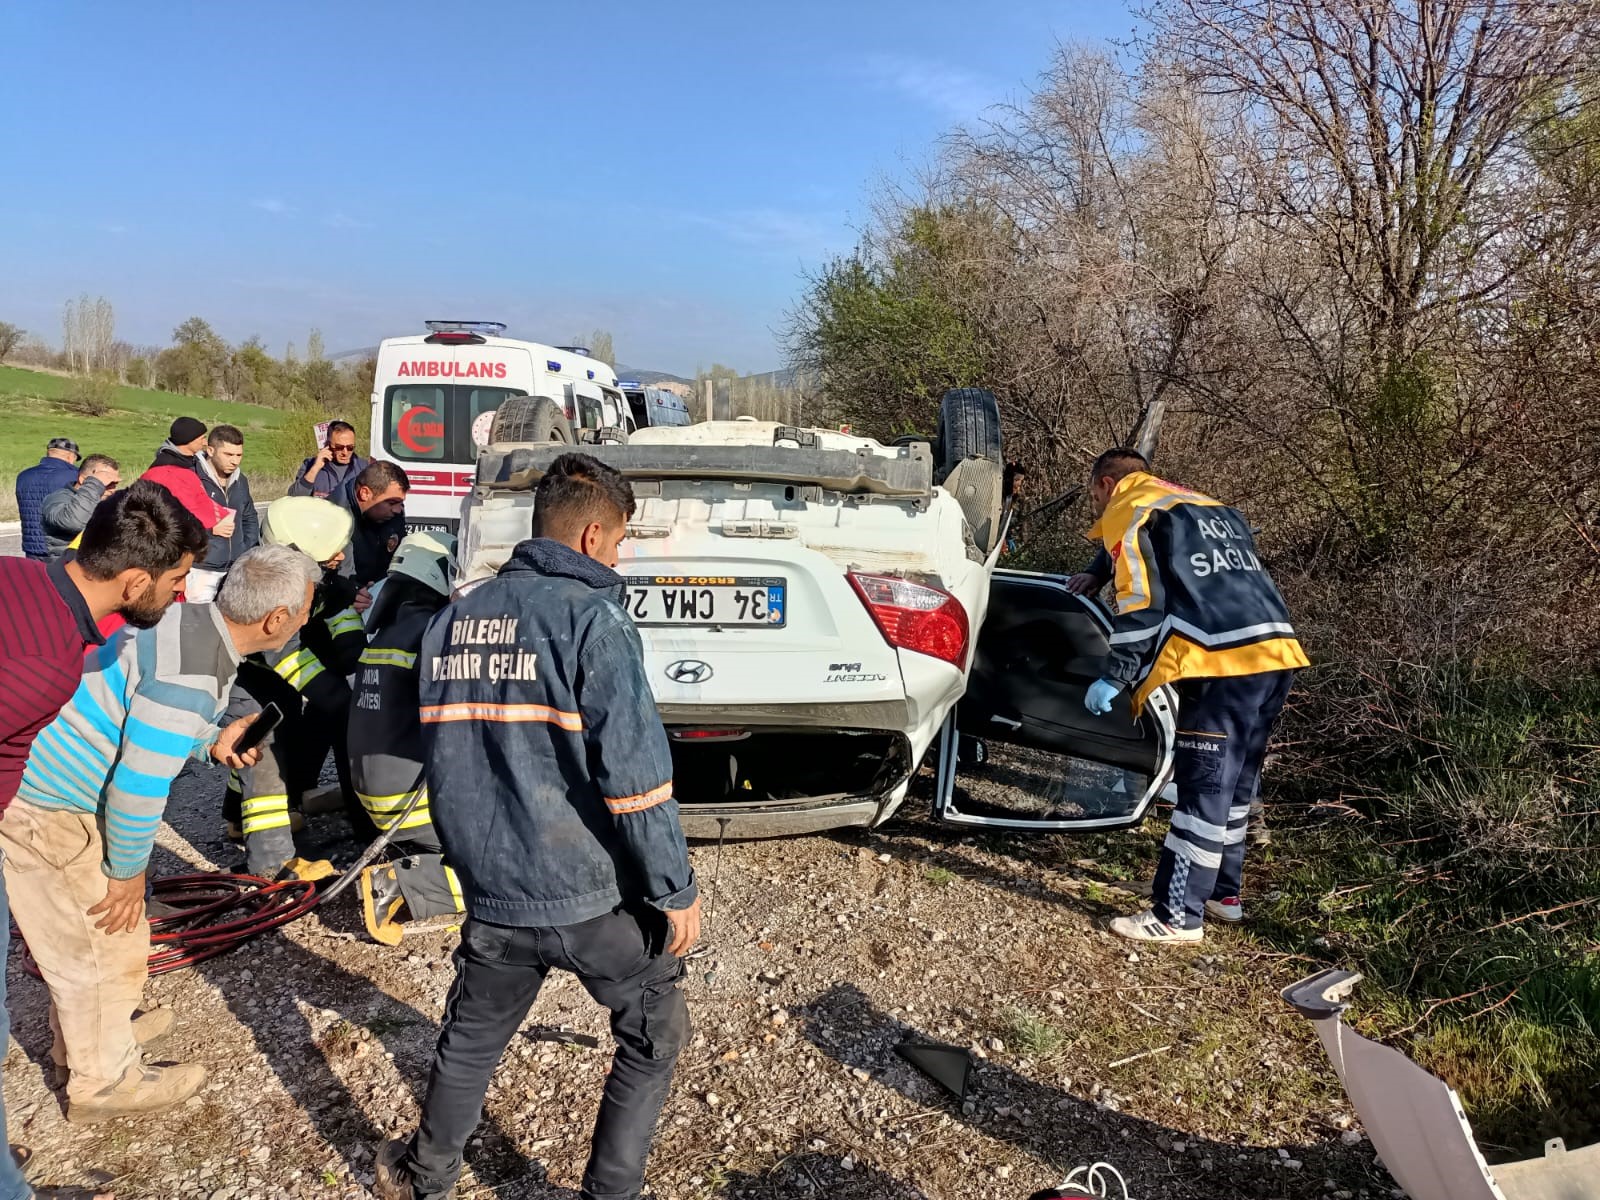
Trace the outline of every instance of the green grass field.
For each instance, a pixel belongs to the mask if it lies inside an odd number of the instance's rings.
[[[210,425],[225,423],[236,425],[245,435],[244,467],[257,500],[280,494],[293,468],[311,449],[313,420],[297,412],[131,387],[118,387],[111,412],[102,417],[88,417],[66,410],[63,401],[73,381],[68,377],[0,365],[0,462],[0,519],[16,519],[14,484],[16,473],[38,462],[50,437],[67,436],[75,440],[84,454],[105,453],[120,462],[124,480],[131,480],[148,467],[175,417],[189,414]]]

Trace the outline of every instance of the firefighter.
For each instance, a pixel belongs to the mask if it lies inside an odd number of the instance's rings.
[[[422,771],[417,655],[430,620],[450,601],[456,538],[448,534],[420,531],[407,535],[399,544],[366,618],[369,643],[361,655],[353,703],[350,709],[348,741],[354,785],[363,808],[379,830],[396,829],[393,843],[404,857],[366,868],[359,879],[367,931],[378,941],[391,946],[400,942],[403,921],[463,912],[460,880],[443,859]],[[415,788],[420,794],[411,814],[402,816]]]
[[[250,657],[241,666],[228,711],[237,718],[276,703],[285,716],[282,724],[264,740],[262,757],[255,766],[232,774],[225,806],[230,835],[245,842],[248,872],[263,877],[325,878],[334,872],[327,860],[308,861],[297,854],[293,834],[301,827],[300,802],[316,786],[331,747],[348,811],[358,837],[372,836],[372,826],[357,805],[350,780],[345,735],[351,695],[347,677],[354,672],[366,639],[360,615],[352,608],[357,590],[353,582],[337,573],[351,536],[353,517],[345,508],[310,497],[285,497],[269,505],[261,530],[263,543],[289,545],[307,554],[325,569],[314,594],[311,614],[304,629],[280,651]]]
[[[1281,596],[1261,562],[1245,517],[1219,501],[1156,478],[1139,452],[1115,448],[1097,458],[1090,475],[1091,506],[1096,522],[1089,535],[1101,543],[1114,569],[1117,609],[1105,675],[1086,690],[1085,705],[1096,717],[1109,713],[1124,691],[1135,717],[1154,688],[1171,683],[1180,701],[1173,771],[1179,797],[1157,869],[1150,910],[1111,921],[1111,931],[1134,941],[1198,942],[1207,916],[1229,923],[1242,921],[1241,888],[1247,821],[1270,733],[1287,697],[1294,671],[1308,665]]]

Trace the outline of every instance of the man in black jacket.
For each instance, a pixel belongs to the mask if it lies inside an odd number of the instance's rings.
[[[207,429],[203,422],[191,417],[179,417],[173,421],[169,429],[169,438],[158,450],[150,467],[171,466],[195,469],[200,451],[206,445]]]
[[[232,562],[259,543],[259,519],[246,476],[240,468],[244,449],[243,435],[235,426],[219,424],[210,431],[204,452],[198,457],[196,471],[206,492],[217,504],[235,510],[235,519],[231,533],[226,536],[213,532],[205,559],[192,570],[185,593],[189,602],[209,602],[214,598],[224,575]]]
[[[405,500],[410,488],[409,478],[403,468],[392,462],[380,460],[370,464],[336,496],[330,497],[349,509],[356,518],[350,551],[340,571],[363,588],[385,577],[395,551],[406,533]]]
[[[613,570],[635,499],[621,474],[586,455],[571,452],[553,462],[536,489],[533,539],[520,543],[501,572],[434,617],[419,651],[423,762],[445,855],[460,877],[467,915],[418,1133],[411,1142],[391,1141],[380,1148],[373,1191],[383,1200],[438,1200],[451,1192],[495,1068],[553,968],[571,971],[610,1013],[615,1046],[580,1194],[586,1200],[636,1200],[651,1142],[689,1026],[681,959],[699,938],[699,898],[673,796],[669,747],[645,677],[641,637],[619,602],[622,578]]]

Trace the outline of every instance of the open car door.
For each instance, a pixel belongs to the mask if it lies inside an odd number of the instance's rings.
[[[1132,717],[1128,693],[1121,693],[1107,717],[1093,717],[1083,705],[1086,688],[1102,675],[1109,648],[1110,617],[1094,600],[1071,594],[1062,577],[996,569],[993,573],[989,609],[979,635],[967,691],[941,735],[935,816],[954,824],[1042,830],[1118,829],[1139,823],[1170,777],[1177,701],[1167,688],[1154,691],[1138,720]]]

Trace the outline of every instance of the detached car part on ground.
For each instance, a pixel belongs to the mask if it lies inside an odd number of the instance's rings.
[[[1285,990],[1282,997],[1313,1025],[1382,1162],[1412,1200],[1600,1200],[1600,1142],[1569,1152],[1558,1138],[1547,1143],[1544,1157],[1488,1167],[1475,1141],[1457,1095],[1449,1086],[1394,1049],[1359,1036],[1340,1019],[1361,975],[1331,969],[1309,977]]]
[[[1139,821],[1170,770],[1173,702],[1160,692],[1136,722],[1123,697],[1112,717],[1093,719],[1081,705],[1107,654],[1108,619],[1095,603],[1069,594],[1062,578],[996,570],[1005,526],[998,409],[990,392],[964,388],[945,396],[938,437],[887,445],[852,435],[745,420],[637,430],[626,444],[582,447],[629,477],[639,503],[618,570],[627,578],[626,605],[641,629],[652,687],[671,742],[683,825],[691,837],[775,836],[882,823],[897,811],[923,758],[938,748],[937,811],[953,823],[1063,829],[1129,825]],[[534,486],[550,463],[570,447],[554,432],[546,438],[497,439],[478,457],[475,486],[463,510],[460,584],[465,587],[492,576],[531,529]],[[1021,806],[956,798],[956,765],[964,733],[1050,757],[1048,796]],[[514,397],[496,415],[497,432],[540,428]]]

